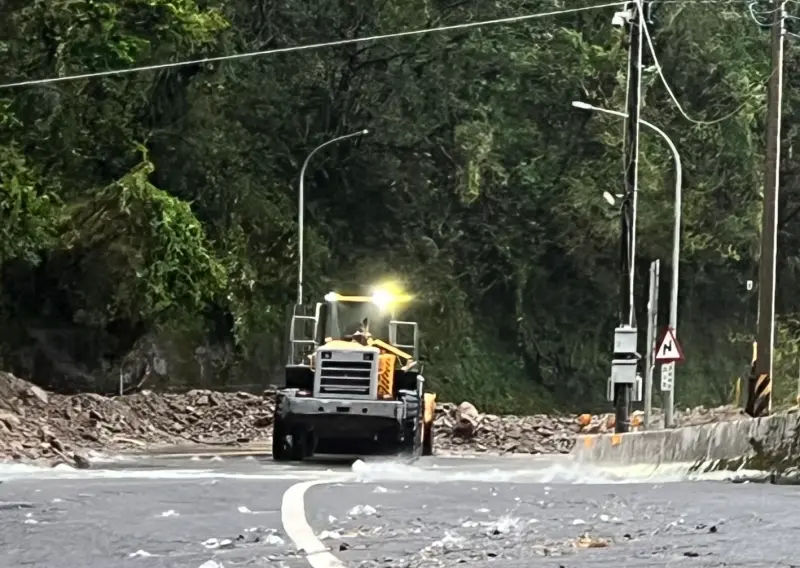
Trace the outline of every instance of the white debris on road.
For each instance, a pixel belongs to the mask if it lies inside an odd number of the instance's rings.
[[[318,536],[319,540],[332,540],[330,539],[337,540],[341,538],[339,531],[333,531],[323,530]]]
[[[521,525],[521,519],[507,515],[503,515],[495,522],[489,524],[489,534],[506,534],[518,530]]]
[[[422,549],[419,554],[424,558],[429,558],[433,556],[437,556],[445,552],[449,552],[463,549],[466,539],[454,532],[446,531],[443,537]]]
[[[210,538],[205,541],[202,544],[205,548],[210,549],[224,549],[233,547],[233,541],[230,539],[224,539]]]
[[[377,514],[377,510],[373,507],[369,505],[357,505],[351,509],[348,513],[348,517],[371,516]]]
[[[267,529],[262,539],[262,542],[268,545],[277,546],[281,546],[285,544],[284,539],[278,535],[276,529]]]

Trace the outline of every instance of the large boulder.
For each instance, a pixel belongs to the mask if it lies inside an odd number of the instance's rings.
[[[453,429],[453,433],[462,437],[471,438],[475,436],[480,422],[480,416],[476,407],[472,404],[465,401],[458,406],[455,412],[455,416],[456,422]]]

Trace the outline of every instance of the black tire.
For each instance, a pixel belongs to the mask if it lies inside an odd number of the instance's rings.
[[[433,422],[423,425],[423,431],[422,454],[424,456],[432,456],[434,452],[434,426]]]
[[[292,431],[291,435],[292,439],[290,453],[290,459],[294,461],[301,461],[307,457],[309,457],[309,433],[303,428],[298,427]]]
[[[400,398],[407,404],[407,412],[406,417],[403,423],[403,438],[400,443],[401,453],[413,459],[422,455],[422,434],[421,413],[422,411],[420,401],[415,391],[399,391]]]
[[[286,442],[286,438],[288,433],[283,418],[276,414],[274,418],[273,425],[272,454],[273,460],[282,462],[289,461],[290,457]]]

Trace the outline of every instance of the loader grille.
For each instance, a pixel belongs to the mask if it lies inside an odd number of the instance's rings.
[[[319,385],[319,395],[357,397],[370,397],[371,381],[374,362],[366,361],[353,361],[330,359],[321,361]]]

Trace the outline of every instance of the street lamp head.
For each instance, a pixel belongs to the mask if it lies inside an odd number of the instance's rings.
[[[369,131],[368,129],[364,129],[361,133],[362,135],[366,135],[370,132]]]
[[[610,193],[608,191],[604,191],[603,194],[604,199],[606,200],[608,204],[612,206],[614,205],[616,200],[614,196]]]
[[[584,110],[591,110],[592,106],[584,102],[580,101],[573,101],[572,104],[573,107]]]

